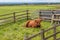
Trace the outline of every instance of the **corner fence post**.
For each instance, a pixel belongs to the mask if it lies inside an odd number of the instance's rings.
[[[53,25],[54,26],[53,30],[55,34],[56,32],[56,26],[55,25],[57,24]],[[56,40],[56,33],[53,38],[55,39],[53,40]]]
[[[45,34],[44,29],[41,29],[41,38],[42,40],[46,40],[45,37],[44,32]]]
[[[16,16],[14,11],[13,16],[14,23],[16,23]]]
[[[28,21],[28,11],[30,10],[26,10],[27,18]]]

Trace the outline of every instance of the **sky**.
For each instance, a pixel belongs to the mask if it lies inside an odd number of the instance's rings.
[[[28,2],[26,3],[33,2],[60,2],[60,0],[0,0],[0,2]]]

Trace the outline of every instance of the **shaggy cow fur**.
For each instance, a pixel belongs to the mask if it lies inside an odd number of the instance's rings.
[[[28,20],[26,24],[26,27],[31,27],[36,28],[37,27],[41,27],[41,24],[40,24],[42,20],[43,19],[37,19],[33,20]]]

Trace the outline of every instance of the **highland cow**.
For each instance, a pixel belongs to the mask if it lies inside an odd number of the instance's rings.
[[[36,19],[34,20],[28,20],[26,24],[26,27],[30,27],[34,28],[41,27],[41,24],[40,24],[42,20],[43,19]]]

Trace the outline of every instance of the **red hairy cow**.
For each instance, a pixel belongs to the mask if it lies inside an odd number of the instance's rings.
[[[37,27],[41,27],[41,24],[40,24],[42,20],[41,18],[37,18],[39,19],[32,20],[28,20],[26,24],[26,27],[33,27],[33,28]]]

